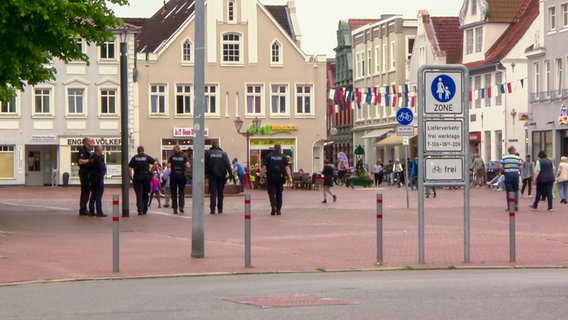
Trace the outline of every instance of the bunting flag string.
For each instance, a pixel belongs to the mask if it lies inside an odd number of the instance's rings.
[[[339,87],[329,89],[328,98],[334,100],[335,112],[343,111],[347,108],[355,109],[353,108],[361,109],[364,107],[390,107],[394,108],[401,107],[406,107],[415,108],[417,95],[416,91],[410,89],[408,84],[399,85],[393,84],[386,86],[377,86],[362,88]],[[526,78],[518,80],[494,85],[482,88],[476,88],[467,92],[469,103],[481,99],[489,99],[501,95],[510,94],[525,88],[525,82]]]

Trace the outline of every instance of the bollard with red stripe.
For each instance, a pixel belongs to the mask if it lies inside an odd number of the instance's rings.
[[[119,194],[113,194],[113,214],[112,218],[113,224],[113,272],[119,272]]]
[[[516,209],[515,196],[515,192],[508,192],[507,197],[508,195],[508,200],[509,222],[510,245],[510,262],[516,262],[516,255],[515,232],[515,221]]]
[[[245,211],[244,215],[245,221],[245,268],[251,268],[251,198],[250,194],[245,194]]]
[[[383,263],[383,194],[376,194],[376,201],[377,223],[377,264],[380,265]]]

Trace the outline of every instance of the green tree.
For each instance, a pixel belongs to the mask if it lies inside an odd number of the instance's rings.
[[[114,15],[113,11],[107,7],[107,2],[122,5],[128,4],[128,0],[0,0],[0,101],[6,101],[14,95],[14,89],[22,90],[26,84],[33,85],[55,79],[55,71],[50,64],[56,57],[65,62],[82,60],[88,63],[88,58],[80,49],[76,42],[81,38],[87,43],[96,43],[100,45],[113,38],[112,28],[123,25],[122,21]]]

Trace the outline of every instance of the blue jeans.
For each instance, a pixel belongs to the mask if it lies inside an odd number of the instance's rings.
[[[558,195],[560,196],[561,200],[568,200],[568,181],[557,182],[557,187]]]
[[[519,174],[517,173],[511,173],[505,172],[504,177],[505,175],[505,186],[506,192],[507,206],[508,204],[508,196],[509,192],[514,192],[515,203],[515,207],[518,207],[518,201],[519,179]]]

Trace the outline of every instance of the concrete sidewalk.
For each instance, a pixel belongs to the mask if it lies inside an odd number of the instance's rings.
[[[516,216],[516,262],[509,262],[509,216],[504,193],[481,188],[471,189],[470,263],[464,263],[464,229],[463,190],[439,190],[436,198],[425,199],[425,264],[418,264],[418,232],[417,191],[410,191],[410,208],[406,209],[406,192],[404,188],[382,186],[378,188],[356,188],[334,187],[339,200],[322,204],[322,191],[285,190],[282,216],[271,216],[266,191],[250,190],[252,202],[252,268],[244,268],[244,196],[226,197],[223,215],[210,215],[208,207],[209,198],[205,198],[205,259],[191,258],[191,198],[186,198],[186,215],[173,215],[171,208],[158,208],[154,202],[147,216],[136,216],[133,191],[130,196],[131,217],[120,219],[120,272],[112,273],[112,195],[121,193],[120,188],[106,188],[104,198],[107,218],[78,217],[79,187],[0,187],[0,284],[34,281],[136,277],[197,274],[268,272],[292,272],[366,269],[480,267],[568,267],[568,207],[555,198],[555,212],[549,213],[542,204],[537,212],[528,207],[533,199],[520,199],[520,210]],[[376,193],[382,193],[384,200],[383,265],[377,265]]]

